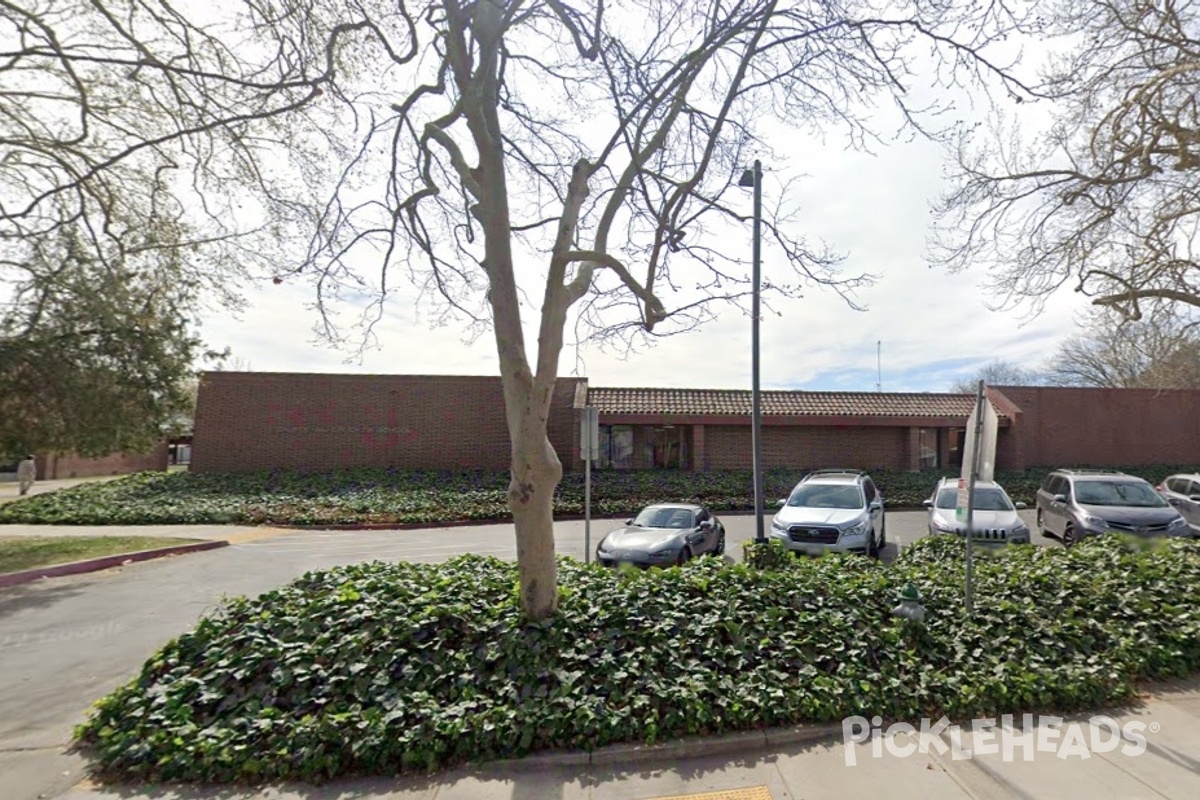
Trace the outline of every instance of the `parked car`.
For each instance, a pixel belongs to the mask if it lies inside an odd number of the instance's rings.
[[[1159,492],[1167,501],[1171,505],[1175,507],[1186,520],[1193,536],[1200,537],[1200,474],[1177,474],[1169,476],[1157,487]]]
[[[1080,542],[1084,536],[1116,532],[1145,536],[1180,536],[1189,534],[1188,522],[1146,480],[1117,471],[1085,469],[1058,469],[1048,475],[1037,493],[1037,526],[1043,533],[1060,537],[1067,547]]]
[[[725,552],[725,530],[722,522],[705,507],[688,504],[657,504],[644,507],[637,516],[626,520],[624,527],[610,532],[599,542],[596,552],[597,561],[606,566],[629,564],[645,567],[682,564],[692,558],[707,553],[720,556]]]
[[[1024,503],[1013,503],[1002,486],[995,482],[976,481],[972,518],[973,540],[996,544],[1019,543],[1030,544],[1030,530],[1017,511],[1027,507]],[[929,511],[929,530],[931,535],[952,533],[962,536],[966,529],[966,522],[956,518],[958,487],[957,478],[943,478],[936,484],[932,496],[923,503]]]
[[[801,554],[818,555],[830,552],[855,552],[877,557],[886,543],[886,526],[883,497],[870,476],[863,472],[851,470],[817,470],[805,476],[794,488],[787,499],[778,500],[780,508],[772,521],[771,536],[790,550]]]

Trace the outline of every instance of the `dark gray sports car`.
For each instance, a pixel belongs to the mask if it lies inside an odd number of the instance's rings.
[[[702,506],[686,504],[657,504],[645,507],[635,518],[627,520],[624,527],[611,532],[600,541],[596,553],[598,562],[606,566],[629,564],[640,566],[669,566],[682,563],[696,556],[707,553],[722,556],[725,549],[725,529],[718,518]]]

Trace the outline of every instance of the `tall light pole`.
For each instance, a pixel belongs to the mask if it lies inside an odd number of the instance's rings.
[[[756,159],[752,169],[745,170],[739,181],[740,187],[753,187],[752,300],[752,438],[753,488],[755,509],[756,543],[765,543],[763,511],[764,502],[762,479],[761,446],[760,348],[761,221],[762,179],[761,160]]]

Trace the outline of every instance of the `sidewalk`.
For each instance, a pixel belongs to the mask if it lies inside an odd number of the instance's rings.
[[[35,481],[26,497],[54,491],[88,483],[107,481],[125,477],[125,475],[104,475],[72,478]],[[0,504],[21,499],[18,481],[0,481]]]
[[[296,531],[292,529],[275,528],[264,526],[247,526],[206,524],[186,525],[113,525],[109,526],[9,524],[0,523],[0,538],[14,536],[65,537],[134,536],[212,540],[225,540],[235,543]]]
[[[379,800],[654,800],[684,796],[699,800],[831,800],[849,797],[886,797],[890,800],[999,800],[1005,798],[1048,800],[1155,798],[1190,800],[1200,796],[1200,680],[1162,686],[1138,708],[1111,716],[1126,731],[1131,723],[1141,723],[1146,746],[1139,753],[1129,737],[1113,739],[1082,754],[1018,746],[1009,752],[957,758],[949,748],[952,737],[943,733],[948,752],[939,753],[935,745],[902,757],[894,754],[916,740],[902,733],[891,736],[878,735],[846,749],[839,736],[816,743],[722,750],[720,740],[708,740],[716,751],[683,760],[641,761],[636,747],[612,754],[617,762],[606,766],[555,766],[544,757],[461,769],[426,777],[337,781],[324,786],[240,787],[209,788],[122,785],[103,789],[84,780],[61,796],[67,800],[218,800],[339,800],[346,797]],[[963,729],[960,753],[988,750],[987,740]],[[1034,742],[1046,726],[1038,724],[1027,741]],[[1087,715],[1068,720],[1082,720],[1086,731]]]

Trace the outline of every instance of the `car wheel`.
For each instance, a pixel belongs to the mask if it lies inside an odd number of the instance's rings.
[[[693,554],[689,546],[685,546],[680,552],[677,561],[677,566],[681,566],[693,558]]]
[[[1071,547],[1079,543],[1080,539],[1079,533],[1073,524],[1068,523],[1064,530],[1062,540],[1065,547]]]
[[[725,531],[722,527],[719,531],[718,541],[713,553],[717,556],[722,556],[725,554],[726,544],[726,535]]]

